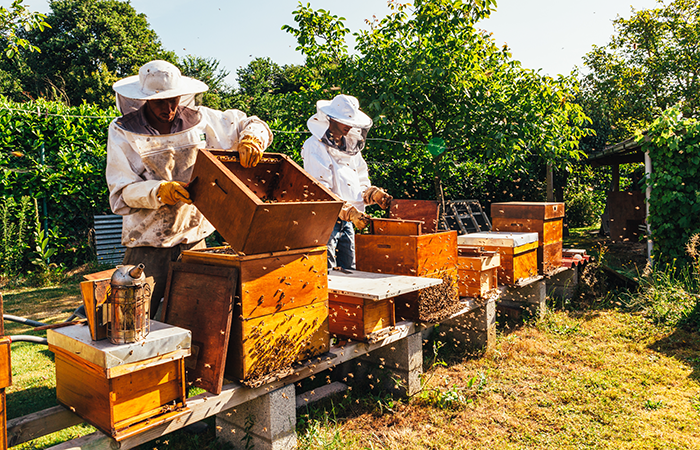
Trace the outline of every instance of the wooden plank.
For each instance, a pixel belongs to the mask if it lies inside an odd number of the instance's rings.
[[[390,218],[394,219],[415,220],[423,222],[422,229],[422,233],[432,233],[436,232],[439,219],[439,202],[432,200],[393,199],[390,208]]]
[[[63,406],[59,405],[21,417],[9,420],[7,423],[8,445],[11,447],[64,429],[69,427],[83,423],[83,419]]]
[[[371,221],[371,234],[376,235],[394,235],[409,236],[420,235],[422,234],[421,229],[422,222],[412,220],[394,219],[372,218]]]
[[[442,282],[434,278],[366,272],[354,270],[332,270],[328,276],[328,289],[329,293],[374,300],[381,300],[412,292],[428,287],[437,285]]]
[[[193,355],[187,373],[188,381],[210,392],[219,393],[223,382],[227,349],[233,310],[233,300],[238,278],[238,271],[234,268],[219,267],[180,263],[175,263],[171,265],[166,288],[163,310],[164,322],[190,330],[192,334]]]

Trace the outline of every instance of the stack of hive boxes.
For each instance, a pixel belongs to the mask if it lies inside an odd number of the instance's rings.
[[[285,155],[267,153],[256,167],[245,169],[239,164],[237,152],[200,150],[189,187],[194,204],[214,226],[230,247],[185,251],[182,258],[182,264],[236,268],[237,282],[233,291],[230,336],[224,352],[226,377],[258,385],[261,379],[289,368],[291,364],[327,351],[329,343],[326,243],[343,203]]]
[[[535,232],[538,236],[537,261],[539,274],[549,274],[561,267],[562,257],[563,231],[564,203],[548,202],[506,202],[491,204],[491,211],[493,230],[503,232]]]
[[[474,251],[497,252],[500,258],[498,269],[498,282],[507,285],[514,285],[522,281],[537,275],[537,254],[538,242],[537,233],[513,232],[480,232],[458,236],[459,250],[466,251],[470,248]]]

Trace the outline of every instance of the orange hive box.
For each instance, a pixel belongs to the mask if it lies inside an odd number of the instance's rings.
[[[372,219],[371,234],[359,234],[355,236],[356,250],[356,264],[357,270],[369,272],[436,278],[443,279],[443,284],[397,297],[395,302],[396,316],[402,320],[409,320],[433,322],[442,320],[460,309],[459,296],[457,286],[457,231],[450,231],[428,234],[421,234],[422,222],[391,219]]]
[[[500,266],[500,256],[498,252],[494,251],[480,251],[479,249],[470,247],[460,247],[458,250],[458,270],[459,278],[458,283],[460,296],[465,297],[484,297],[490,292],[498,287],[498,269]]]
[[[560,268],[562,263],[563,227],[563,219],[565,211],[564,203],[522,202],[508,202],[504,203],[495,203],[491,205],[492,231],[513,232],[536,232],[538,236],[538,270],[540,274],[548,274]]]
[[[83,419],[117,440],[121,440],[162,424],[187,413],[184,366],[184,358],[190,354],[191,333],[187,330],[151,320],[150,332],[144,340],[136,343],[115,345],[106,340],[92,341],[88,325],[79,325],[47,330],[48,347],[55,355],[57,401]]]
[[[475,247],[481,250],[498,252],[500,256],[500,265],[498,271],[498,281],[503,284],[510,285],[516,284],[520,281],[537,275],[537,252],[538,242],[537,233],[480,232],[458,236],[459,247]]]
[[[256,167],[246,169],[239,164],[237,152],[210,150],[199,150],[188,189],[195,205],[213,225],[230,246],[238,252],[248,255],[312,247],[326,243],[339,214],[343,202],[306,172],[286,155],[267,153]]]
[[[230,248],[222,247],[184,251],[182,257],[183,263],[232,267],[238,268],[239,277],[228,348],[225,374],[229,377],[253,383],[265,377],[287,369],[294,363],[327,352],[329,345],[327,259],[325,245],[311,248],[252,255],[240,255]]]
[[[432,233],[437,231],[439,216],[439,202],[432,200],[393,199],[390,206],[390,218],[397,219],[420,221],[422,222],[422,229],[423,233]]]

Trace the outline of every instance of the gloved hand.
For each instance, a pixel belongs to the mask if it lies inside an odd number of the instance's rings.
[[[368,205],[375,204],[379,205],[381,209],[385,210],[389,207],[393,197],[380,188],[374,186],[370,186],[363,194],[363,199],[364,203]]]
[[[348,221],[352,221],[353,225],[359,230],[361,230],[368,226],[371,220],[370,216],[364,213],[359,211],[356,207],[346,203],[341,210],[339,217],[341,220]]]
[[[254,136],[248,135],[242,138],[238,145],[240,160],[241,165],[245,168],[254,167],[258,164],[262,157],[264,151],[262,142]]]
[[[188,192],[185,187],[185,183],[177,181],[165,181],[160,184],[157,195],[160,201],[168,205],[174,205],[180,201],[189,204],[193,203]]]

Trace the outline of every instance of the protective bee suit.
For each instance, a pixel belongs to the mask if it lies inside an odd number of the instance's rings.
[[[354,96],[338,95],[332,101],[324,100],[317,102],[317,113],[308,120],[307,125],[312,137],[306,140],[301,153],[305,170],[343,200],[345,204],[328,242],[328,268],[339,267],[349,269],[355,266],[354,226],[362,230],[369,222],[369,217],[364,213],[366,205],[378,204],[385,210],[392,198],[379,188],[371,185],[368,174],[368,167],[361,153],[365,146],[367,134],[372,125],[372,119],[359,109],[359,102]]]
[[[273,136],[267,124],[256,117],[247,117],[245,113],[235,110],[220,111],[194,106],[194,96],[209,89],[204,83],[181,75],[175,66],[164,61],[152,61],[141,68],[138,75],[118,81],[113,87],[117,94],[117,105],[123,116],[110,122],[108,135],[106,177],[110,194],[110,205],[113,212],[123,216],[122,242],[127,248],[124,264],[143,262],[146,266],[146,275],[156,277],[151,313],[154,313],[165,285],[169,261],[177,259],[181,250],[197,245],[204,246],[203,239],[213,233],[214,228],[189,200],[184,184],[189,182],[199,148],[243,150],[241,142],[256,142],[261,152],[271,143]],[[179,102],[169,134],[161,134],[149,124],[145,110],[147,100],[178,98]],[[164,187],[178,186],[185,195],[166,202]],[[163,259],[159,256],[148,264],[143,259],[150,259],[154,252],[147,249],[175,249]],[[138,256],[142,261],[131,261],[130,250],[142,249]]]

